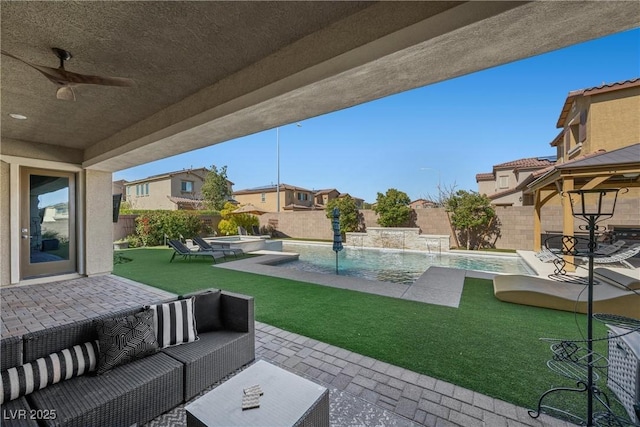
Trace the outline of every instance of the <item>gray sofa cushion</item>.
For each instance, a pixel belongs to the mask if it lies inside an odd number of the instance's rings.
[[[218,289],[208,289],[181,296],[181,299],[195,298],[194,306],[196,325],[198,333],[209,332],[223,329],[224,327],[221,318],[221,291]]]
[[[157,353],[151,356],[117,367],[100,376],[83,376],[67,380],[30,394],[27,398],[32,408],[55,408],[57,418],[53,420],[45,420],[42,424],[53,426],[59,425],[83,427],[88,426],[130,426],[135,423],[142,424],[180,404],[183,398],[183,365],[179,362],[163,353]]]
[[[167,348],[160,350],[184,364],[185,386],[185,401],[190,399],[205,389],[246,364],[254,360],[255,356],[254,346],[255,336],[249,333],[225,331],[216,331],[199,334],[199,341],[185,345]]]

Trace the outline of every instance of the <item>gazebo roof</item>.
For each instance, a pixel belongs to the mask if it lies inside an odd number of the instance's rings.
[[[640,142],[632,145],[608,152],[602,151],[550,167],[532,182],[527,185],[527,193],[546,188],[557,188],[555,182],[567,178],[573,178],[579,187],[597,178],[599,182],[595,185],[636,187],[640,186]]]

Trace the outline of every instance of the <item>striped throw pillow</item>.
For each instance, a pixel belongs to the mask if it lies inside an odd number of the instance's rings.
[[[52,384],[96,370],[98,356],[98,341],[92,341],[54,353],[26,364],[8,369],[0,373],[0,404],[31,393]]]
[[[198,339],[194,313],[194,298],[192,298],[151,306],[151,308],[154,312],[154,327],[159,347],[164,348],[172,346],[195,341]]]

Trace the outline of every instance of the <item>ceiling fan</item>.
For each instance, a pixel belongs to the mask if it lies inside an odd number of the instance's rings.
[[[60,64],[59,68],[55,68],[33,64],[17,57],[4,51],[0,50],[1,54],[12,58],[18,60],[42,73],[47,78],[54,83],[59,86],[56,93],[56,97],[63,100],[76,101],[76,96],[72,86],[85,84],[112,86],[124,86],[128,87],[136,85],[132,79],[117,77],[106,77],[80,74],[67,71],[64,67],[64,62],[70,60],[72,57],[71,53],[63,49],[57,48],[52,48],[53,51],[60,60]]]

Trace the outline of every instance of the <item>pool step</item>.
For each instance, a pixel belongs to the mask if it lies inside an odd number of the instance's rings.
[[[465,270],[431,266],[405,291],[401,298],[405,299],[458,308],[466,274]]]

